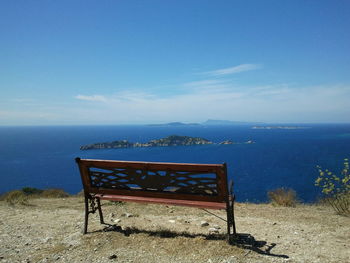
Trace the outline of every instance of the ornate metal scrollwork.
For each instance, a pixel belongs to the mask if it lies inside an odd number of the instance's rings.
[[[111,189],[118,189],[137,190],[180,193],[208,195],[210,196],[217,195],[217,179],[216,174],[193,172],[182,172],[165,170],[153,171],[129,168],[117,169],[103,169],[91,168],[89,171],[90,180],[92,187]]]
[[[88,198],[89,209],[89,213],[95,213],[97,209],[96,200],[95,202],[96,198],[92,195],[89,195]]]

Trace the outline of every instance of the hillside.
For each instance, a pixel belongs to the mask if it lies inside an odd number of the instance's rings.
[[[229,246],[220,234],[209,235],[209,228],[216,226],[221,228],[219,233],[225,233],[225,222],[199,209],[135,204],[118,204],[104,203],[105,221],[116,226],[105,229],[100,225],[96,215],[91,216],[89,228],[90,233],[86,235],[81,234],[83,223],[83,199],[76,197],[62,199],[35,199],[30,201],[30,205],[9,206],[5,201],[0,201],[0,229],[1,237],[0,262],[165,262],[309,262],[346,262],[350,257],[350,247],[349,218],[335,215],[329,207],[319,206],[300,205],[294,208],[276,207],[265,204],[236,204],[236,224],[239,233],[249,233],[255,240],[247,239],[238,246]],[[207,221],[210,225],[202,227],[200,221]],[[212,211],[223,218],[224,212]]]

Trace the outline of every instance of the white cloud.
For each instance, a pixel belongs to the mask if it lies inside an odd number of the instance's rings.
[[[211,79],[207,79],[207,80],[196,81],[185,83],[184,86],[189,87],[208,86],[211,86],[221,84],[226,82],[222,80]]]
[[[78,95],[74,97],[77,99],[87,101],[91,101],[104,102],[108,100],[103,96],[101,95],[93,95],[89,96],[83,95]]]
[[[206,79],[208,80],[197,81],[185,83],[183,85],[187,90],[187,92],[190,88],[190,92],[217,92],[232,88],[232,84],[230,83],[226,80]]]
[[[243,64],[236,66],[227,68],[210,71],[205,73],[206,74],[214,76],[218,76],[235,74],[246,71],[249,71],[259,69],[261,68],[261,65],[257,64]]]
[[[224,88],[216,89],[200,89],[196,87],[185,94],[174,95],[169,97],[163,97],[145,93],[125,92],[103,97],[107,98],[104,107],[89,108],[87,115],[91,121],[96,117],[99,121],[110,123],[143,123],[177,121],[191,121],[199,122],[209,118],[252,121],[281,122],[294,122],[337,121],[341,122],[350,121],[350,110],[348,106],[348,99],[350,95],[350,86],[322,86],[297,88],[286,85],[276,85],[257,87],[236,87],[228,85]]]
[[[207,81],[182,84],[180,88],[186,87],[186,92],[163,96],[151,92],[127,90],[112,94],[101,94],[97,95],[83,94],[74,97],[78,100],[82,100],[82,104],[68,101],[57,103],[52,102],[30,107],[19,103],[15,111],[12,103],[4,104],[0,112],[0,124],[6,124],[103,124],[130,124],[161,123],[174,121],[195,122],[201,122],[207,119],[221,119],[251,121],[280,122],[350,122],[350,108],[348,104],[350,96],[350,85],[337,85],[302,87],[298,87],[285,84],[261,86],[238,86],[228,82],[218,82],[207,80]]]

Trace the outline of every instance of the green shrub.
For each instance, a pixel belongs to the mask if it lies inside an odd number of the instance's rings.
[[[295,191],[291,189],[279,188],[268,192],[268,197],[273,205],[289,207],[295,207],[295,206],[297,203],[297,196]]]
[[[27,195],[38,195],[42,193],[44,191],[42,190],[37,188],[29,187],[24,187],[23,189],[22,187],[22,192],[26,194]]]
[[[28,200],[28,196],[22,191],[18,190],[13,190],[15,191],[11,191],[5,194],[2,199],[8,203],[12,205],[19,204],[27,204]]]
[[[334,210],[339,214],[347,216],[350,216],[350,182],[349,163],[348,159],[344,159],[343,168],[341,171],[339,176],[335,174],[327,169],[323,170],[320,166],[317,166],[319,174],[319,177],[315,181],[315,186],[321,187],[324,197],[324,201],[333,207]]]
[[[48,198],[64,198],[69,197],[69,194],[67,193],[62,189],[58,189],[52,188],[53,189],[49,189],[43,190],[43,191],[40,195],[41,197]]]

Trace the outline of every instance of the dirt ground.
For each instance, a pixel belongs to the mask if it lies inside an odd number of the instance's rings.
[[[200,209],[143,204],[105,202],[103,207],[106,225],[100,225],[97,214],[90,215],[89,234],[82,235],[83,219],[83,199],[76,197],[61,199],[32,199],[29,205],[10,206],[1,200],[0,205],[0,262],[145,262],[206,262],[210,263],[225,262],[350,262],[350,218],[336,215],[331,208],[324,206],[299,205],[294,208],[277,207],[267,204],[236,204],[235,211],[237,230],[241,237],[235,245],[228,245],[225,239],[226,224],[223,220]],[[217,216],[225,218],[225,211],[210,210]],[[219,233],[213,233],[212,228],[219,229]]]

